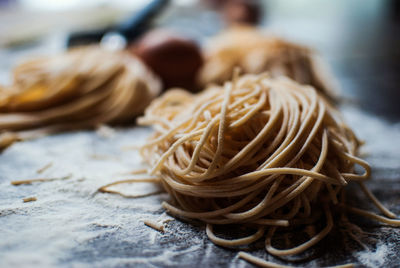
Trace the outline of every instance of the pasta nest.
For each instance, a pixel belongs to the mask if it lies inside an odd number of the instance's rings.
[[[34,138],[56,132],[68,130],[95,127],[101,124],[126,122],[134,119],[137,115],[142,114],[147,105],[161,92],[161,82],[140,60],[126,52],[118,51],[109,51],[96,46],[88,46],[73,49],[61,54],[29,60],[17,66],[13,72],[13,81],[11,85],[0,89],[0,142],[0,149],[9,145],[14,141]]]
[[[336,110],[320,97],[313,87],[301,85],[285,77],[271,78],[266,74],[260,75],[245,75],[232,82],[228,82],[222,87],[212,87],[196,95],[177,89],[168,92],[153,102],[139,121],[142,125],[152,125],[156,132],[141,150],[143,157],[152,168],[152,173],[160,176],[166,189],[172,196],[176,206],[165,205],[174,214],[217,224],[240,223],[244,222],[257,224],[268,219],[283,219],[306,218],[310,216],[314,205],[320,205],[319,201],[338,203],[338,195],[349,180],[362,181],[368,178],[370,169],[366,162],[356,157],[360,143],[354,134],[345,124]],[[363,166],[367,172],[361,175],[356,174],[354,170],[355,163]]]
[[[238,76],[236,71],[233,79],[222,86],[213,86],[195,95],[179,89],[171,90],[152,102],[138,123],[154,127],[154,133],[140,151],[143,158],[150,167],[149,174],[154,175],[171,197],[171,202],[163,202],[162,206],[175,217],[200,220],[207,223],[207,235],[217,245],[228,247],[247,245],[263,237],[266,231],[265,246],[269,253],[278,256],[299,254],[322,240],[333,229],[335,216],[340,213],[339,221],[349,232],[360,229],[349,223],[345,212],[349,211],[390,225],[399,226],[400,221],[374,197],[363,182],[369,178],[371,171],[368,163],[357,157],[361,143],[350,128],[346,125],[339,112],[312,87],[303,85],[285,77],[271,77],[267,74]],[[365,194],[386,217],[364,210],[348,206],[346,202],[345,187],[351,181],[357,182]],[[238,238],[224,238],[214,234],[213,225],[235,224],[246,230],[256,228],[256,232],[249,236]],[[295,239],[297,246],[289,248],[278,248],[273,245],[274,237],[285,234],[291,235],[297,232],[305,234],[309,239],[300,238],[300,243]],[[268,267],[269,263],[242,252],[238,256]],[[364,169],[364,174],[358,174],[355,169],[356,164]]]
[[[205,62],[198,76],[199,83],[204,87],[211,83],[222,84],[231,78],[231,75],[235,67],[240,67],[244,73],[255,74],[259,74],[265,72],[269,72],[271,76],[287,76],[299,83],[311,85],[326,97],[332,100],[338,98],[339,87],[331,72],[328,67],[318,54],[317,52],[305,46],[288,41],[253,27],[240,25],[231,28],[210,39],[206,44],[204,51]]]

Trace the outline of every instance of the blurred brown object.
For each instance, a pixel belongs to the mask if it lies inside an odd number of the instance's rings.
[[[152,31],[151,31],[141,38],[131,49],[134,53],[146,63],[156,74],[160,76],[164,84],[164,88],[175,87],[183,87],[189,89],[194,90],[196,85],[196,76],[203,63],[203,61],[200,49],[195,42],[179,35],[171,31],[163,29],[157,29]]]
[[[223,7],[223,16],[225,21],[229,24],[243,23],[246,24],[255,25],[259,23],[261,19],[262,15],[262,8],[259,0],[232,0],[230,1],[226,1]]]
[[[264,72],[268,72],[273,76],[287,76],[303,84],[308,84],[313,86],[331,100],[335,99],[337,94],[337,85],[330,72],[322,61],[315,52],[308,48],[297,44],[291,43],[263,32],[254,27],[246,26],[235,26],[221,33],[210,40],[204,50],[205,58],[205,63],[199,74],[198,81],[203,87],[211,83],[221,84],[230,79],[235,67],[240,67],[243,72],[257,74]]]
[[[96,46],[90,46],[74,49],[62,54],[28,61],[16,67],[13,73],[14,77],[12,86],[0,89],[0,147],[6,147],[15,141],[35,138],[57,132],[76,129],[96,127],[101,124],[114,123],[120,123],[131,121],[138,115],[142,113],[146,107],[161,91],[161,85],[158,79],[140,60],[126,52],[118,51],[108,51]]]

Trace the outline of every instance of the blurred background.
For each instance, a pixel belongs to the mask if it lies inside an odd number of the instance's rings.
[[[341,93],[346,103],[354,104],[371,114],[377,114],[394,122],[400,122],[400,0],[338,0],[334,1],[314,0],[261,0],[250,2],[256,6],[255,16],[259,17],[258,24],[278,35],[314,48],[321,54],[331,67],[341,87]],[[148,0],[88,0],[84,1],[74,0],[0,0],[0,83],[10,83],[10,70],[19,62],[32,56],[46,55],[64,50],[69,36],[75,32],[110,28],[129,17],[149,2]],[[173,0],[167,8],[155,21],[154,27],[161,26],[171,28],[195,40],[201,45],[207,37],[214,35],[224,28],[234,12],[223,10],[221,3],[229,0]]]

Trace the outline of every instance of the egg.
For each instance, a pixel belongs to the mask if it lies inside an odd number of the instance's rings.
[[[196,76],[203,63],[202,55],[199,47],[195,42],[176,33],[169,30],[161,29],[157,29],[151,31],[146,34],[131,47],[131,51],[135,54],[157,74],[162,80],[165,88],[176,87],[183,87],[190,90],[195,90]]]

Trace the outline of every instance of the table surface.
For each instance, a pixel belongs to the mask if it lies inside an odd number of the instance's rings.
[[[103,267],[122,267],[126,266],[145,267],[204,266],[223,267],[246,267],[251,266],[236,257],[238,251],[225,249],[214,245],[206,238],[204,226],[199,223],[174,220],[167,223],[165,234],[143,225],[143,220],[148,219],[155,221],[171,219],[161,208],[160,203],[169,198],[165,193],[138,199],[128,199],[120,196],[100,193],[93,195],[99,187],[113,181],[128,178],[124,173],[140,167],[140,158],[136,151],[123,149],[128,146],[141,144],[151,130],[144,128],[134,127],[126,129],[117,129],[111,137],[104,137],[97,132],[89,131],[62,134],[15,144],[0,155],[0,267],[27,267],[31,266],[46,267],[84,267],[88,266]],[[367,143],[363,151],[373,168],[373,175],[368,185],[387,207],[400,215],[400,161],[400,142],[400,126],[389,123],[351,107],[341,107],[347,120]],[[399,264],[400,240],[400,229],[380,225],[376,223],[354,218],[354,222],[360,225],[364,231],[373,234],[360,238],[368,249],[363,249],[340,232],[336,230],[318,245],[318,256],[312,261],[302,262],[297,265],[311,267],[353,262],[368,267],[395,267]],[[60,178],[72,174],[69,179],[15,186],[9,183],[14,180],[31,179],[37,177]],[[154,192],[154,185],[137,185],[115,187],[127,194]],[[352,187],[348,194],[351,201],[366,208],[371,208],[358,188]],[[251,247],[253,254],[269,260],[282,263],[262,250],[262,241]],[[51,162],[51,167],[39,175],[36,171]],[[22,198],[37,197],[35,202],[23,203]]]
[[[204,226],[197,222],[186,222],[174,219],[167,215],[161,207],[161,202],[169,199],[165,193],[138,199],[128,199],[116,195],[95,193],[99,187],[111,182],[130,177],[123,174],[141,166],[141,161],[136,151],[122,148],[143,143],[151,130],[135,126],[126,128],[115,129],[108,138],[95,131],[83,131],[56,135],[36,140],[14,144],[0,155],[0,267],[124,267],[128,266],[141,267],[209,267],[252,267],[248,263],[237,258],[237,250],[229,250],[214,245],[206,238]],[[319,20],[311,11],[303,16],[292,16],[295,11],[283,8],[275,1],[271,1],[265,22],[272,30],[318,48],[330,64],[342,87],[342,94],[347,100],[340,107],[347,121],[361,139],[367,141],[362,153],[374,170],[368,186],[386,206],[399,215],[400,211],[400,114],[398,82],[400,78],[399,67],[399,31],[398,22],[384,19],[379,1],[367,1],[366,7],[359,10],[368,14],[340,23],[322,9]],[[296,264],[303,267],[325,266],[353,262],[362,267],[398,267],[400,262],[400,229],[381,225],[355,217],[353,221],[361,226],[364,231],[373,235],[359,235],[366,248],[362,248],[337,229],[321,242],[315,251],[317,256],[311,260]],[[16,60],[32,52],[48,50],[52,45],[47,41],[34,48],[0,51],[3,60],[0,67],[4,74]],[[17,186],[10,185],[10,181],[46,177],[62,177],[71,175],[68,179]],[[357,187],[349,187],[349,200],[358,206],[373,209]],[[154,185],[138,184],[133,186],[126,185],[116,188],[130,194],[155,191]],[[165,234],[143,225],[145,219],[156,220],[172,220],[167,223]],[[250,248],[253,254],[278,263],[286,263],[267,254],[261,241]],[[53,165],[42,174],[37,174],[37,170],[49,163]],[[38,201],[25,203],[21,200],[27,197],[36,197]],[[338,9],[348,1],[338,1]],[[183,25],[172,21],[171,25]],[[207,15],[199,20],[207,20]],[[374,11],[368,11],[372,5]]]

